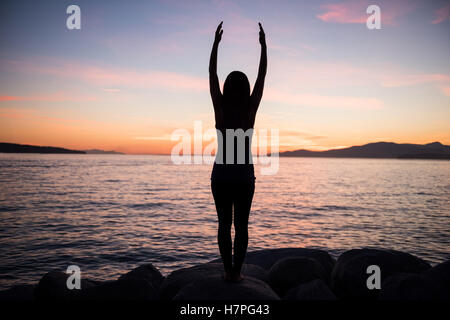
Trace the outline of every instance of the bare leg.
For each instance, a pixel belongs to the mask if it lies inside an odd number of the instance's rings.
[[[218,234],[217,239],[220,253],[224,267],[224,280],[231,280],[232,268],[232,242],[231,235],[232,213],[232,201],[226,183],[213,181],[211,185],[213,195],[216,207],[218,218]]]
[[[237,190],[234,205],[234,224],[235,230],[234,253],[234,260],[232,272],[232,277],[234,281],[238,281],[242,280],[241,269],[246,255],[248,244],[248,222],[254,191],[254,182],[249,183],[242,183]]]

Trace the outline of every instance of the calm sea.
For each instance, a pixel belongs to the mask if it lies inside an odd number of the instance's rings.
[[[151,262],[165,274],[177,268],[189,266],[218,257],[216,238],[217,219],[210,189],[210,165],[173,165],[169,156],[0,154],[0,290],[15,284],[34,283],[44,274],[53,269],[65,270],[72,263],[80,266],[83,276],[101,280],[112,279],[144,262]],[[436,263],[450,258],[450,161],[375,159],[281,158],[278,175],[262,176],[257,166],[257,181],[249,228],[250,240],[249,249],[285,247],[312,247],[325,249],[336,255],[347,249],[362,247],[381,247],[402,250]]]

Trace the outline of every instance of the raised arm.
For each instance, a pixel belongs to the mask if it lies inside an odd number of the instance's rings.
[[[223,21],[221,22],[217,28],[215,34],[215,38],[210,57],[209,72],[210,92],[215,110],[219,105],[219,101],[222,95],[219,84],[217,73],[217,58],[218,46],[222,36],[224,30],[221,30]]]
[[[257,110],[262,97],[263,93],[265,78],[267,70],[267,49],[264,30],[259,22],[260,31],[259,34],[259,41],[261,45],[261,53],[258,74],[251,96],[252,104],[255,114]]]

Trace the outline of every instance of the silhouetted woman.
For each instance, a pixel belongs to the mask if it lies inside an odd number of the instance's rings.
[[[238,281],[242,280],[241,270],[246,254],[248,243],[248,222],[255,186],[255,178],[251,152],[251,139],[257,110],[262,97],[267,65],[267,50],[264,31],[260,23],[259,41],[261,45],[261,54],[258,74],[252,94],[247,76],[242,72],[234,71],[229,74],[225,81],[222,94],[220,88],[217,73],[217,56],[218,46],[223,33],[221,22],[217,28],[209,65],[210,92],[215,112],[215,125],[218,135],[218,148],[211,176],[211,187],[219,220],[218,235],[219,249],[224,266],[224,280],[229,281]],[[234,137],[229,137],[228,140],[233,140],[234,151],[227,148],[227,129],[238,129],[242,132],[250,133],[245,142],[245,157],[242,158],[242,149],[238,148],[237,141]],[[234,226],[235,230],[234,251],[234,258],[232,261],[232,248],[231,229],[233,213],[234,207]]]

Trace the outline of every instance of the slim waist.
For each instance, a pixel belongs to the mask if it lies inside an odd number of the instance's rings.
[[[254,167],[252,163],[248,164],[224,164],[214,163],[211,175],[211,179],[223,180],[230,181],[250,181],[256,179],[254,172]]]

